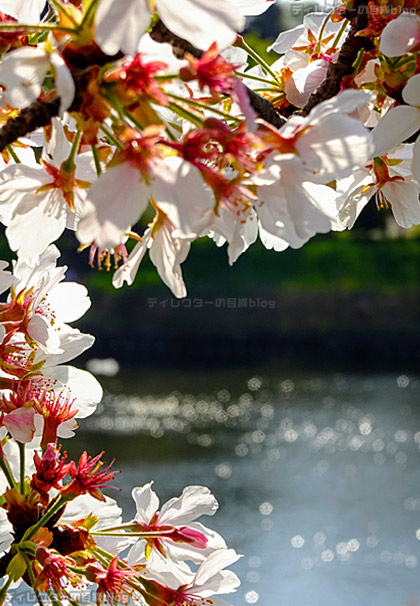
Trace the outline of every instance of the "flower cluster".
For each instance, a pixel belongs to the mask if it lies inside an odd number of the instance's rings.
[[[62,449],[61,440],[73,436],[79,419],[93,413],[102,391],[93,375],[66,364],[92,345],[94,338],[70,326],[91,306],[84,286],[64,281],[66,268],[57,266],[59,252],[54,243],[66,229],[74,231],[82,249],[89,248],[89,264],[116,268],[112,280],[116,288],[133,283],[146,252],[163,281],[178,298],[187,295],[181,268],[195,239],[207,235],[219,246],[226,244],[231,265],[258,239],[275,251],[302,247],[313,235],[352,227],[364,206],[375,197],[378,209],[390,209],[401,228],[420,224],[420,62],[420,20],[416,3],[386,4],[380,0],[346,0],[331,12],[306,15],[302,25],[281,34],[270,48],[282,56],[270,66],[240,37],[247,16],[265,12],[273,0],[27,0],[0,0],[0,216],[10,248],[18,255],[11,271],[0,261],[0,356],[0,449],[2,524],[0,567],[6,579],[0,591],[1,604],[11,583],[23,580],[37,592],[46,591],[55,602],[65,600],[70,588],[96,583],[98,603],[120,603],[132,596],[151,606],[225,605],[216,595],[234,591],[240,581],[227,568],[239,558],[220,536],[195,520],[214,513],[218,504],[207,488],[192,485],[162,507],[150,484],[132,490],[137,510],[135,518],[123,523],[119,506],[102,491],[114,478],[113,465],[85,452],[76,464]],[[249,69],[248,55],[258,64]]]
[[[51,244],[34,262],[19,257],[11,272],[4,261],[0,267],[0,282],[3,292],[9,291],[6,301],[0,304],[0,456],[2,508],[0,568],[7,579],[0,590],[0,602],[4,599],[10,583],[24,581],[32,587],[41,603],[40,591],[45,592],[56,602],[66,599],[73,588],[82,588],[95,583],[98,602],[120,603],[133,594],[152,606],[156,604],[199,603],[202,596],[233,591],[240,584],[235,574],[223,570],[239,557],[234,550],[228,549],[222,537],[196,521],[202,514],[214,514],[219,504],[206,487],[188,486],[179,498],[173,499],[159,509],[159,501],[150,484],[132,490],[138,513],[134,519],[123,523],[120,509],[114,500],[102,493],[114,479],[113,462],[105,466],[102,453],[92,456],[83,451],[78,462],[69,459],[62,446],[62,439],[73,436],[79,419],[91,414],[102,397],[102,390],[95,378],[87,372],[65,364],[92,345],[93,337],[82,333],[67,323],[76,320],[88,309],[90,302],[85,287],[64,280],[66,268],[57,266],[59,251]]]
[[[232,264],[259,237],[265,247],[279,251],[300,247],[316,234],[351,228],[365,204],[374,196],[380,209],[390,208],[401,227],[420,224],[418,145],[409,140],[419,127],[418,62],[419,17],[410,9],[383,6],[379,1],[345,3],[330,14],[306,14],[302,25],[280,34],[271,48],[282,56],[270,66],[257,56],[237,33],[243,27],[245,15],[259,14],[272,5],[267,0],[220,0],[210,5],[200,0],[182,0],[182,5],[162,0],[64,2],[50,1],[47,21],[40,13],[42,3],[31,2],[11,12],[9,22],[0,23],[0,31],[14,34],[0,64],[0,101],[6,130],[18,112],[28,112],[37,102],[52,112],[49,126],[28,132],[26,138],[5,144],[0,175],[0,215],[10,246],[24,261],[38,258],[67,228],[75,231],[81,248],[90,248],[89,263],[116,269],[112,280],[115,287],[133,283],[143,259],[147,253],[163,281],[178,298],[187,295],[181,268],[195,239],[207,235],[219,246],[227,242],[228,261]],[[247,53],[260,64],[247,68]],[[0,9],[11,10],[4,0]]]

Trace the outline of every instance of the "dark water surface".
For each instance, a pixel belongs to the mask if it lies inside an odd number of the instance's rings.
[[[220,501],[220,509],[214,518],[203,518],[202,522],[220,531],[231,546],[244,555],[235,568],[242,580],[242,588],[230,598],[234,606],[253,604],[268,606],[418,606],[420,595],[420,377],[397,374],[315,374],[272,368],[223,372],[141,372],[102,381],[107,392],[97,414],[83,422],[81,431],[71,448],[102,450],[117,458],[116,467],[122,470],[117,483],[123,489],[117,497],[128,518],[135,513],[130,488],[153,479],[162,502],[180,493],[186,484],[207,484]]]

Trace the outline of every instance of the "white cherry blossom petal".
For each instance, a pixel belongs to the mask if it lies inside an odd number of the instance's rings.
[[[64,113],[71,105],[75,95],[76,89],[74,81],[70,71],[62,57],[56,53],[50,53],[50,62],[53,69],[55,83],[58,94],[60,98],[60,102],[59,115],[62,117]]]
[[[192,582],[194,575],[187,564],[182,561],[173,559],[169,554],[166,558],[154,548],[146,562],[145,555],[145,541],[138,541],[131,548],[127,556],[127,563],[131,566],[138,564],[147,564],[147,571],[151,578],[164,583],[168,588],[176,589],[182,584],[188,584]]]
[[[54,320],[60,323],[65,322],[73,322],[83,316],[90,307],[91,303],[86,287],[80,284],[66,281],[59,284],[47,294],[47,303],[54,311]]]
[[[0,552],[2,553],[9,548],[13,541],[13,526],[9,521],[7,517],[7,513],[4,509],[0,509]],[[3,493],[6,488],[6,485],[2,491]]]
[[[182,298],[186,296],[187,292],[183,279],[180,265],[185,261],[190,249],[190,242],[184,239],[175,238],[173,235],[173,226],[169,224],[169,221],[165,221],[164,225],[160,228],[154,236],[153,242],[150,248],[149,255],[150,259],[155,266],[162,280],[171,290],[177,298]]]
[[[0,85],[1,89],[0,98],[0,107],[10,106],[19,109],[25,108],[38,98],[41,93],[42,84],[50,66],[50,62],[48,54],[41,48],[32,46],[25,46],[12,51],[3,58],[0,65]]]
[[[19,252],[21,257],[29,258],[38,256],[53,242],[58,239],[65,229],[69,210],[59,190],[50,189],[45,196],[39,196],[35,193],[31,196],[26,196],[15,210],[10,225],[6,228],[6,233],[11,249]]]
[[[35,24],[39,23],[41,14],[45,6],[45,0],[0,0],[0,11],[15,18],[20,22],[26,24]]]
[[[420,137],[418,137],[415,143],[413,148],[412,165],[412,172],[415,178],[420,185]]]
[[[140,172],[129,163],[125,162],[107,169],[105,173],[90,187],[85,206],[76,231],[79,241],[83,244],[90,244],[95,241],[99,248],[112,248],[120,244],[126,232],[130,230],[131,226],[136,223],[148,205],[148,188],[142,180]]]
[[[381,34],[379,48],[380,52],[386,56],[391,57],[395,57],[403,55],[410,51],[414,46],[420,42],[420,18],[414,13],[404,12],[395,19],[386,25]]]
[[[125,282],[130,286],[134,282],[137,272],[149,246],[151,238],[151,229],[149,228],[143,235],[142,240],[136,244],[134,248],[129,255],[127,262],[125,263],[116,270],[113,276],[112,283],[115,288],[121,288]]]
[[[283,54],[290,50],[294,45],[298,46],[300,42],[304,44],[306,42],[305,29],[304,25],[299,25],[291,29],[281,32],[275,41],[272,45],[268,47],[267,51],[274,51],[279,54]]]
[[[187,40],[202,50],[207,50],[213,42],[217,42],[218,46],[222,50],[232,44],[236,38],[236,32],[241,31],[245,25],[245,19],[235,5],[224,0],[187,0],[177,0],[176,9],[173,0],[155,0],[157,10],[161,19],[171,32]]]
[[[170,500],[162,506],[159,518],[159,522],[163,524],[180,525],[185,525],[202,515],[212,515],[218,510],[218,502],[207,487],[201,486],[187,486],[183,491],[181,496]]]
[[[51,330],[51,325],[48,319],[39,314],[35,313],[29,321],[28,324],[28,334],[41,348],[45,352],[53,354],[58,354],[63,352],[60,346],[60,340],[58,332],[54,330]]]
[[[77,415],[78,418],[84,418],[90,415],[95,411],[97,403],[102,399],[103,392],[101,386],[94,376],[86,371],[70,366],[59,366],[57,367],[48,367],[44,369],[44,376],[58,382],[56,388],[59,392],[65,386],[70,389],[71,395],[76,401],[75,406],[79,411]]]
[[[270,8],[275,4],[275,0],[234,0],[234,2],[243,15],[250,16],[254,16],[259,15],[263,13]]]
[[[401,182],[395,181],[385,184],[382,190],[385,197],[391,204],[392,211],[397,224],[406,229],[416,225],[420,225],[420,207],[419,196],[420,192],[419,187],[414,181],[405,181]]]
[[[173,237],[192,238],[199,236],[203,231],[209,227],[214,217],[214,199],[209,190],[204,188],[202,179],[197,168],[177,157],[170,157],[161,161],[152,171],[155,178],[153,185],[153,196],[156,200],[159,207],[167,216],[174,226]]]
[[[95,531],[99,531],[105,528],[122,525],[122,510],[116,501],[110,497],[105,495],[105,501],[98,501],[89,494],[85,494],[71,501],[67,505],[61,520],[69,524],[86,517],[89,513],[93,514],[98,520],[94,528]],[[116,555],[125,549],[131,542],[129,538],[96,536],[95,541],[102,549]]]
[[[309,97],[324,80],[328,66],[327,62],[321,58],[310,63],[305,67],[294,72],[292,76],[285,84],[285,89],[287,100],[295,106],[300,108],[305,105]]]
[[[326,116],[306,132],[298,140],[296,146],[299,152],[304,167],[318,178],[326,182],[338,177],[343,176],[351,170],[353,166],[364,164],[371,158],[373,147],[373,142],[369,132],[360,121],[338,113],[333,113]]]
[[[55,366],[59,364],[63,364],[77,357],[92,346],[95,341],[95,337],[89,334],[82,333],[77,329],[72,328],[66,325],[62,325],[59,334],[59,349],[63,353],[49,354],[45,362],[44,369],[50,366]],[[36,357],[36,361],[45,360],[45,355],[39,351]]]
[[[100,0],[95,16],[96,20],[95,39],[98,44],[105,53],[111,56],[115,55],[121,49],[125,54],[134,55],[138,52],[140,41],[149,26],[151,17],[149,6],[147,0]]]
[[[201,595],[203,597],[207,597],[203,589],[208,587],[213,578],[220,573],[223,569],[239,560],[241,556],[236,553],[234,549],[225,549],[216,551],[208,557],[198,570],[192,587],[196,590],[197,595]],[[240,584],[239,579],[232,573],[236,578],[231,577],[225,587],[220,584],[214,593],[229,593],[235,590]],[[197,589],[202,591],[198,593]]]
[[[159,507],[159,499],[156,493],[151,488],[153,482],[150,482],[141,487],[137,487],[133,488],[131,493],[136,505],[136,513],[135,520],[142,524],[149,524],[153,516],[157,511]]]
[[[322,102],[312,109],[305,121],[306,123],[314,122],[332,113],[347,114],[351,114],[360,107],[371,102],[374,98],[371,92],[365,90],[347,89],[328,100]]]
[[[378,124],[372,132],[375,146],[374,151],[374,156],[382,156],[411,136],[420,128],[420,108],[409,106],[398,106],[388,111],[380,120]]]
[[[407,83],[402,92],[402,96],[404,101],[408,104],[416,107],[420,107],[420,73],[410,78]]]
[[[14,282],[14,276],[10,271],[5,269],[10,265],[7,261],[0,260],[0,294],[6,291]],[[2,324],[1,327],[5,330]]]
[[[19,442],[25,444],[29,443],[33,438],[35,432],[34,417],[34,409],[19,408],[12,411],[5,416],[3,422],[9,432],[14,439]]]

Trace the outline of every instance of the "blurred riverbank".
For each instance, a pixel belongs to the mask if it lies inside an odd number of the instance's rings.
[[[416,239],[379,240],[329,237],[312,240],[302,249],[274,253],[255,243],[231,268],[227,263],[225,250],[204,239],[194,246],[183,268],[188,294],[187,299],[177,300],[160,281],[154,268],[146,258],[133,286],[115,290],[111,284],[111,274],[89,269],[84,252],[75,259],[72,250],[64,247],[63,260],[70,265],[73,278],[87,284],[93,303],[92,309],[79,324],[80,329],[94,333],[98,340],[91,355],[102,357],[113,357],[125,364],[196,365],[200,366],[240,365],[274,361],[309,364],[334,370],[342,368],[418,369],[420,362],[420,245]]]

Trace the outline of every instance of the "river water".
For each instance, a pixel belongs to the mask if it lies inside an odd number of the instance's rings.
[[[296,372],[273,367],[222,372],[145,371],[102,380],[106,393],[96,415],[84,421],[78,438],[72,442],[80,448],[88,447],[90,453],[104,449],[117,459],[115,467],[123,470],[116,480],[122,491],[116,496],[128,518],[135,512],[129,489],[153,479],[162,502],[180,493],[186,484],[207,484],[220,501],[220,509],[214,518],[203,518],[202,522],[220,531],[230,545],[245,556],[234,567],[243,581],[240,590],[230,598],[234,606],[253,604],[268,606],[416,606],[420,605],[420,377],[399,374],[373,375]]]

